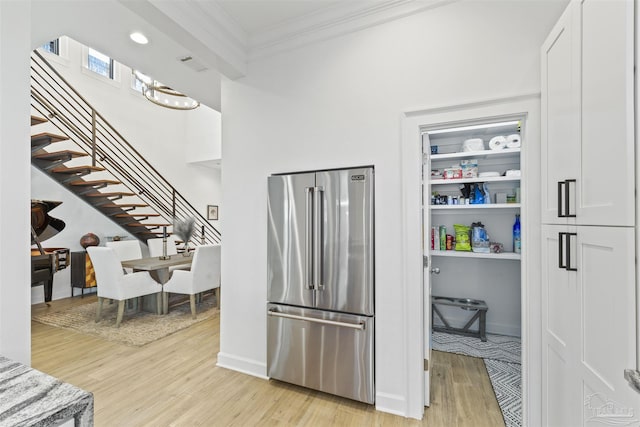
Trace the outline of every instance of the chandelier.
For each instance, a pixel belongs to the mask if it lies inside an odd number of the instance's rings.
[[[148,100],[157,105],[167,108],[178,110],[191,110],[199,107],[200,103],[193,99],[137,71],[133,72],[135,78],[139,83],[141,92]]]

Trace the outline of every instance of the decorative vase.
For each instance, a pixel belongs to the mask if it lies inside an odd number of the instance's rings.
[[[90,246],[98,246],[100,242],[100,239],[93,233],[88,233],[84,235],[83,235],[80,240],[80,245],[85,249]]]
[[[184,245],[184,250],[182,254],[185,258],[186,257],[190,256],[189,248],[189,244],[187,240]]]

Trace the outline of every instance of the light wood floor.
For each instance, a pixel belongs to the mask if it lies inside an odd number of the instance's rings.
[[[376,411],[372,406],[282,383],[264,380],[216,367],[219,344],[219,318],[215,317],[140,348],[130,347],[32,321],[32,363],[33,367],[93,393],[95,400],[95,427],[128,426],[271,426],[372,426],[487,427],[504,426],[504,422],[481,359],[433,351],[432,403],[421,422]],[[72,305],[95,301],[95,295],[54,301],[50,307],[40,304],[32,306],[32,313],[62,309]]]

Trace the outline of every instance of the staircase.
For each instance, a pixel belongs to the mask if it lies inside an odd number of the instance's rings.
[[[34,51],[31,60],[31,88],[32,110],[36,113],[31,116],[32,135],[31,141],[32,164],[143,242],[150,238],[162,236],[165,227],[170,234],[174,220],[181,220],[191,217],[195,219],[195,231],[190,245],[221,243],[221,233],[196,209],[125,140],[38,52]]]

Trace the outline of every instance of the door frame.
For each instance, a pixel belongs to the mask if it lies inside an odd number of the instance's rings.
[[[404,294],[404,307],[407,344],[406,358],[407,416],[420,419],[424,416],[424,344],[430,332],[424,330],[424,302],[422,227],[422,130],[426,127],[442,123],[519,114],[527,116],[521,155],[522,183],[522,215],[527,218],[522,230],[522,237],[526,244],[527,251],[523,251],[521,262],[521,299],[523,422],[527,425],[541,425],[541,391],[539,378],[541,374],[541,295],[540,291],[541,231],[539,202],[541,194],[540,181],[540,92],[491,99],[405,111],[401,117],[401,130],[402,218],[402,287]]]

